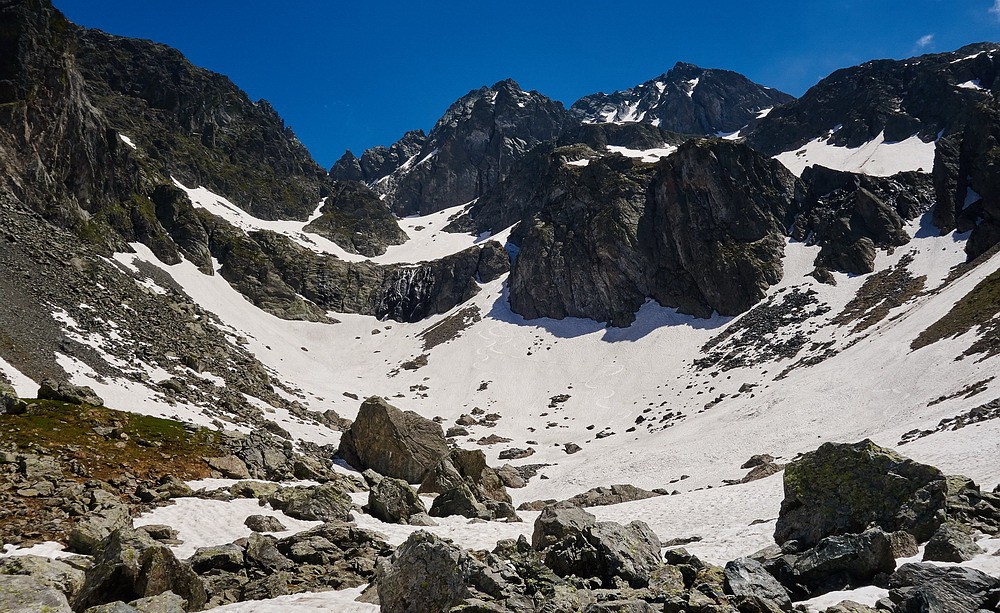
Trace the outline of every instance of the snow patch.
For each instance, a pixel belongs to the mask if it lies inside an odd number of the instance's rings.
[[[0,373],[3,373],[12,384],[17,395],[22,398],[32,398],[36,396],[39,388],[38,383],[26,376],[0,356]]]
[[[677,146],[665,145],[663,147],[644,150],[636,150],[620,146],[608,145],[607,149],[609,152],[622,154],[627,157],[639,159],[644,162],[654,162],[663,157],[666,157],[673,153],[677,150]]]
[[[868,143],[856,148],[841,147],[829,143],[829,136],[838,129],[834,128],[828,136],[815,139],[799,149],[789,151],[773,156],[797,176],[801,176],[805,168],[812,165],[821,165],[833,169],[877,176],[889,176],[906,171],[917,171],[929,173],[933,166],[935,142],[924,142],[916,135],[899,142],[889,142],[885,140],[884,132]]]
[[[289,530],[273,533],[276,537],[280,538],[304,531],[322,524],[322,522],[297,520],[273,509],[268,505],[261,506],[256,498],[239,498],[228,501],[194,498],[175,498],[173,504],[157,508],[136,518],[134,522],[136,527],[147,525],[164,524],[178,530],[178,538],[183,544],[171,546],[178,558],[187,558],[194,554],[197,548],[225,544],[251,535],[252,531],[243,524],[250,515],[265,515],[277,517]]]
[[[978,90],[982,90],[986,89],[982,87],[979,79],[976,79],[964,82],[957,85],[957,87],[967,89]]]

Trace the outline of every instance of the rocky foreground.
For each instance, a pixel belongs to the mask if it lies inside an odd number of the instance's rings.
[[[977,540],[1000,533],[1000,494],[984,492],[965,476],[950,476],[867,441],[851,444],[827,443],[784,466],[784,496],[771,547],[717,567],[659,538],[641,518],[626,525],[599,521],[583,507],[664,495],[628,486],[599,488],[564,501],[543,501],[530,538],[500,540],[492,551],[471,551],[421,528],[395,549],[379,534],[357,527],[355,514],[364,512],[386,522],[434,527],[437,517],[462,516],[473,522],[520,521],[506,488],[522,486],[532,475],[487,466],[482,452],[455,448],[436,423],[372,397],[363,403],[357,420],[346,431],[339,449],[294,450],[278,433],[244,434],[193,430],[163,419],[150,422],[106,409],[90,390],[48,381],[40,391],[43,400],[18,399],[5,392],[0,423],[0,488],[4,503],[3,542],[25,544],[54,538],[77,554],[57,559],[28,555],[0,558],[0,611],[184,612],[302,592],[367,587],[359,599],[389,612],[484,611],[551,612],[723,612],[764,613],[795,610],[795,603],[833,592],[873,586],[886,590],[874,608],[846,600],[827,612],[909,611],[976,612],[1000,607],[1000,579],[960,564],[984,553]],[[251,536],[197,550],[186,560],[176,556],[177,530],[165,525],[135,526],[133,516],[193,495],[224,501],[245,498],[316,526],[290,535],[277,517],[261,514],[246,519]],[[195,492],[181,480],[212,476],[244,479],[215,490]],[[49,437],[24,437],[29,424],[48,424]],[[346,459],[363,474],[336,472],[334,456]],[[350,494],[368,491],[365,507],[354,505]],[[434,495],[429,510],[418,493]],[[308,479],[303,485],[287,484],[289,479]]]

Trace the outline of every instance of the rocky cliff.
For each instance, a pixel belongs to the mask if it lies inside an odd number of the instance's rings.
[[[785,233],[799,207],[797,180],[776,162],[763,157],[744,146],[723,140],[688,141],[674,154],[652,165],[613,155],[594,160],[582,168],[568,165],[553,168],[541,191],[541,209],[526,225],[511,276],[510,306],[526,317],[585,317],[627,326],[646,297],[700,316],[741,313],[762,297],[767,287],[779,281]]]

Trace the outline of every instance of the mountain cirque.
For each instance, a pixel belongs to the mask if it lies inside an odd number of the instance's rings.
[[[460,97],[429,131],[411,130],[394,144],[343,156],[328,173],[318,166],[268,103],[251,100],[227,78],[194,66],[173,48],[76,27],[44,0],[0,1],[0,420],[0,609],[83,611],[287,610],[404,611],[980,611],[1000,608],[998,464],[998,213],[995,175],[997,45],[987,43],[901,61],[881,60],[837,71],[796,100],[735,73],[681,64],[641,85],[564,105],[507,79]]]

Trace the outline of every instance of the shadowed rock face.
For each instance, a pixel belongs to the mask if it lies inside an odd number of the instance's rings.
[[[715,140],[686,143],[674,154],[652,166],[612,155],[591,162],[588,166],[551,168],[544,187],[539,189],[540,211],[522,231],[520,250],[512,271],[510,298],[512,309],[528,318],[577,316],[627,326],[646,297],[700,316],[741,313],[762,297],[767,287],[781,279],[784,235],[798,209],[797,180],[777,163],[733,142]]]
[[[705,69],[686,63],[677,63],[671,70],[656,78],[629,89],[610,94],[598,93],[580,99],[572,105],[570,112],[584,122],[609,122],[632,121],[650,123],[668,130],[685,133],[714,136],[718,133],[736,132],[753,121],[759,112],[794,100],[793,96],[754,83],[742,75],[727,70]]]
[[[775,109],[759,122],[747,137],[747,143],[770,155],[792,150],[812,139],[825,136],[834,130],[829,143],[840,146],[857,147],[874,139],[883,131],[887,141],[900,141],[915,135],[928,142],[960,128],[976,104],[990,97],[989,92],[958,85],[973,82],[983,89],[995,89],[1000,71],[1000,56],[989,52],[998,49],[994,42],[965,46],[954,52],[922,56],[901,61],[879,60],[836,71],[811,88],[800,99]]]
[[[325,174],[266,100],[253,102],[226,77],[192,65],[176,49],[148,41],[114,36],[95,30],[79,30],[75,58],[85,80],[88,97],[105,113],[110,123],[140,146],[152,165],[167,175],[172,174],[187,185],[204,185],[236,202],[258,217],[269,219],[305,219],[319,200]]]
[[[997,166],[1000,150],[997,144],[1000,137],[1000,108],[994,100],[977,105],[962,132],[939,140],[936,150],[933,176],[937,202],[934,211],[934,221],[941,231],[972,232],[965,248],[970,260],[988,251],[1000,241],[1000,170]]]
[[[910,238],[904,228],[907,222],[916,218],[933,206],[934,198],[931,180],[927,174],[915,172],[899,173],[891,177],[875,177],[833,170],[820,166],[813,166],[806,169],[801,178],[807,187],[801,215],[796,219],[791,234],[793,239],[819,245],[821,249],[815,261],[817,267],[855,274],[865,274],[874,271],[875,248],[887,249],[907,244]]]

